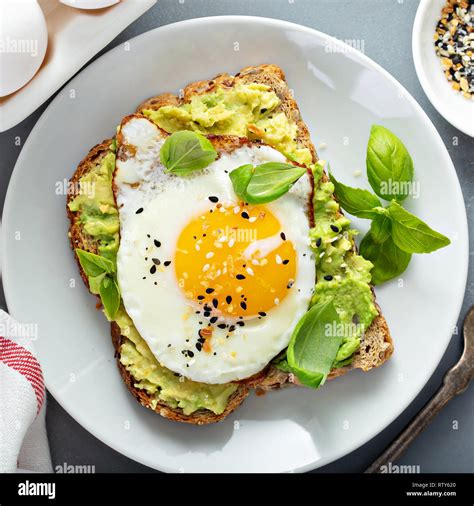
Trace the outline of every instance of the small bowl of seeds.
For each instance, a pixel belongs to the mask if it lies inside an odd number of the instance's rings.
[[[463,132],[474,138],[474,0],[421,0],[416,15],[413,29],[412,44],[413,57],[417,74],[424,91],[433,105],[446,120]]]

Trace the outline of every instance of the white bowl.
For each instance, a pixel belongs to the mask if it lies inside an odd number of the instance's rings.
[[[467,99],[454,91],[444,75],[440,60],[435,51],[433,37],[436,25],[441,17],[441,11],[446,2],[445,0],[421,0],[415,18],[412,37],[412,48],[414,63],[419,80],[424,91],[433,105],[446,120],[458,129],[469,136],[474,137],[474,101]]]

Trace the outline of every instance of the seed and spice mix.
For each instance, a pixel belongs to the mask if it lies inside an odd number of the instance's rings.
[[[434,37],[434,43],[436,54],[440,57],[445,76],[455,91],[461,93],[466,99],[474,99],[474,0],[448,0],[442,10],[442,16],[436,26]]]

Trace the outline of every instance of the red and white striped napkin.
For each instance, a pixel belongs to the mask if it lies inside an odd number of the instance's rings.
[[[34,350],[33,339],[31,335],[20,335],[24,326],[19,324],[5,312],[0,310],[0,472],[15,472],[20,471],[43,472],[52,472],[51,460],[49,450],[45,422],[45,390],[42,372]]]

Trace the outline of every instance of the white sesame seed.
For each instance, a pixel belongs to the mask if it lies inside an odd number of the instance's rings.
[[[235,241],[232,237],[228,243],[228,247],[232,248],[235,244]]]
[[[280,255],[277,254],[276,257],[276,262],[277,264],[281,264],[282,263],[282,259]]]
[[[205,264],[203,267],[202,271],[205,272],[207,272],[209,270],[210,266],[210,264]]]
[[[319,150],[325,149],[327,147],[327,143],[323,142],[321,142],[318,147]]]
[[[250,223],[252,223],[256,221],[257,219],[257,217],[250,217],[249,220]]]
[[[234,214],[238,214],[240,211],[240,207],[238,206],[234,207],[233,210]]]
[[[206,255],[206,259],[209,259],[213,257],[214,256],[214,252],[208,252]]]
[[[200,248],[198,244],[196,244],[195,247],[196,251],[200,251]]]
[[[248,274],[252,276],[254,275],[254,271],[249,267],[247,267],[246,270]]]
[[[275,305],[279,305],[280,301],[278,298],[275,298],[274,301]]]
[[[254,265],[259,265],[259,261],[256,259],[252,259],[251,263]]]
[[[362,175],[362,171],[359,169],[355,169],[353,174],[354,174],[355,177],[360,177]]]
[[[221,237],[220,236],[218,240],[219,242],[223,242],[227,241],[227,236],[222,236]]]

